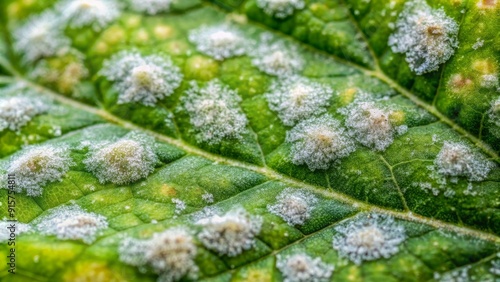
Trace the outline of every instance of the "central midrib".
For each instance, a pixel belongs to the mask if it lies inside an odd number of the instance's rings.
[[[248,163],[224,157],[205,151],[186,142],[180,139],[176,139],[141,127],[128,121],[122,119],[106,111],[82,103],[58,94],[51,90],[20,77],[16,77],[17,80],[24,83],[59,102],[67,105],[96,115],[104,119],[109,122],[130,130],[136,130],[141,131],[153,136],[159,140],[179,148],[192,155],[196,155],[218,163],[241,168],[261,174],[271,180],[275,180],[293,186],[303,188],[350,205],[354,206],[363,211],[369,211],[389,215],[397,218],[429,225],[439,229],[443,229],[465,235],[473,236],[478,238],[496,243],[500,243],[500,236],[482,231],[431,218],[426,217],[409,212],[401,212],[372,205],[334,191],[328,190],[324,187],[311,184],[305,183],[300,180],[280,173],[268,167],[262,167]]]

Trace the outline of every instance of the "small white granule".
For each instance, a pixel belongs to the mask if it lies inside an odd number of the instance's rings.
[[[305,4],[303,0],[257,0],[257,6],[262,9],[263,9],[265,13],[271,16],[282,19],[287,17],[293,14],[295,10],[300,10],[304,8]]]
[[[185,202],[181,200],[176,198],[172,198],[172,203],[175,204],[175,209],[174,213],[177,215],[181,214],[186,208],[186,204]]]
[[[87,244],[91,244],[103,230],[108,229],[108,222],[104,216],[94,213],[85,211],[80,207],[76,205],[72,205],[70,206],[62,206],[49,210],[48,214],[44,215],[33,222],[33,225],[38,232],[45,235],[55,235],[58,239],[65,240],[81,240]]]
[[[359,103],[354,103],[345,108],[339,110],[340,113],[344,115],[346,119],[345,124],[348,129],[349,135],[353,136],[357,141],[366,146],[377,151],[383,151],[394,142],[394,136],[398,134],[402,134],[406,132],[407,127],[403,125],[397,127],[393,126],[389,118],[391,111],[380,108],[371,102],[361,102]]]
[[[210,204],[214,202],[214,198],[213,194],[206,192],[206,193],[202,195],[202,200],[205,201],[205,202]]]
[[[276,198],[276,203],[272,205],[266,205],[269,212],[276,215],[280,217],[290,225],[300,225],[304,224],[306,220],[310,218],[312,210],[313,210],[318,200],[314,195],[307,191],[300,190],[289,188],[285,188]]]
[[[189,32],[189,41],[196,45],[197,50],[220,61],[229,58],[243,55],[247,52],[248,42],[239,30],[227,24],[219,24],[221,25],[209,26],[203,26]]]
[[[153,172],[157,161],[157,157],[151,145],[154,144],[154,140],[147,136],[139,134],[129,134],[113,143],[96,144],[89,152],[86,158],[83,162],[86,165],[86,169],[97,177],[100,183],[112,183],[120,185],[131,183],[146,177]]]
[[[45,145],[35,145],[28,148],[13,156],[10,161],[7,168],[7,173],[16,175],[16,193],[26,192],[27,195],[36,197],[42,195],[44,186],[52,182],[61,181],[74,163],[71,159],[69,149],[63,146]]]
[[[327,169],[340,159],[346,157],[355,150],[355,146],[353,142],[346,133],[344,128],[340,126],[340,122],[328,115],[319,117],[315,117],[303,121],[297,124],[294,128],[287,132],[286,138],[286,142],[291,144],[291,158],[293,163],[297,165],[306,164],[312,172],[317,169]]]
[[[258,47],[251,53],[253,65],[263,72],[270,75],[283,77],[297,73],[303,69],[304,62],[296,48],[286,46],[282,41],[275,42],[271,42],[271,38],[266,34],[261,37],[261,41]]]
[[[247,211],[242,208],[238,208],[231,211],[222,216],[216,215],[197,221],[197,224],[202,226],[202,231],[197,235],[202,244],[209,249],[213,250],[222,255],[226,255],[230,257],[236,256],[242,253],[243,251],[251,249],[255,244],[255,237],[260,232],[262,223],[262,218],[258,216],[252,216]]]
[[[121,7],[117,1],[113,0],[63,0],[56,4],[56,9],[62,16],[64,21],[72,28],[81,28],[85,26],[91,26],[96,31],[100,31],[120,16],[121,12]]]
[[[331,276],[334,269],[334,266],[322,262],[320,258],[313,258],[305,254],[295,254],[285,258],[278,256],[276,265],[284,277],[284,282],[327,282]]]
[[[437,156],[434,162],[438,172],[443,175],[452,176],[462,176],[466,177],[471,181],[481,181],[485,179],[490,171],[494,167],[494,163],[486,159],[482,154],[472,151],[466,144],[455,142],[444,142],[443,146]]]
[[[333,93],[332,89],[327,86],[310,80],[304,77],[294,75],[286,77],[282,79],[275,80],[272,84],[269,90],[265,95],[268,101],[270,109],[278,112],[278,115],[283,123],[288,126],[292,126],[299,121],[312,116],[324,113],[329,105],[331,97]]]
[[[399,251],[399,245],[406,240],[406,236],[404,227],[396,223],[392,217],[375,214],[371,214],[361,216],[335,227],[337,233],[334,237],[333,242],[333,248],[339,252],[340,256],[347,258],[359,266],[362,261],[369,261],[381,258],[388,258],[395,254]]]
[[[493,101],[492,101],[490,110],[488,112],[489,122],[493,124],[493,128],[492,132],[499,137],[500,137],[500,96],[499,98]]]
[[[171,95],[175,89],[179,87],[183,77],[178,67],[172,64],[171,58],[155,55],[144,56],[135,51],[122,51],[113,56],[108,60],[104,62],[103,67],[99,74],[104,76],[109,80],[114,82],[114,88],[119,93],[118,104],[137,102],[149,106],[154,106],[160,100]]]
[[[500,276],[500,259],[496,259],[496,260],[491,261],[491,268],[489,269],[490,273],[494,274],[495,275]]]
[[[484,43],[484,40],[482,40],[479,38],[478,37],[476,41],[473,45],[472,47],[475,51],[476,50],[480,48],[483,47]]]
[[[437,10],[433,9],[423,0],[411,0],[406,3],[396,23],[396,31],[389,38],[388,43],[394,53],[406,53],[406,60],[412,71],[419,75],[437,70],[441,64],[447,61],[454,53],[458,45],[457,37],[459,29],[458,24],[441,9]]]
[[[168,12],[173,2],[173,0],[130,0],[130,6],[133,11],[144,13],[151,15],[155,15],[162,12]]]
[[[59,18],[54,12],[46,12],[39,15],[32,16],[22,25],[13,31],[14,49],[21,54],[24,61],[30,63],[42,58],[56,55],[69,49],[71,42],[64,34],[64,26],[60,24]]]
[[[0,221],[0,242],[7,242],[11,237],[13,233],[16,237],[24,233],[29,233],[32,229],[30,225],[25,223],[8,221]]]
[[[6,129],[14,131],[18,131],[25,125],[30,122],[32,118],[47,111],[49,107],[43,102],[39,99],[30,98],[21,96],[15,97],[6,97],[0,98],[0,132]]]
[[[231,138],[240,139],[246,127],[248,121],[241,109],[239,105],[241,99],[235,91],[222,84],[219,80],[215,79],[208,82],[205,86],[200,88],[194,80],[190,84],[191,88],[186,91],[185,96],[181,98],[184,109],[188,112],[193,129],[196,134],[196,138],[198,142],[205,142],[211,144],[216,144],[225,139]]]
[[[177,281],[183,278],[187,278],[193,280],[197,279],[197,274],[199,270],[194,261],[197,251],[193,238],[187,229],[180,227],[174,227],[159,233],[154,233],[150,239],[143,240],[131,238],[124,239],[121,243],[119,249],[120,260],[127,264],[140,267],[149,266],[155,273],[159,274],[158,281],[168,282]]]

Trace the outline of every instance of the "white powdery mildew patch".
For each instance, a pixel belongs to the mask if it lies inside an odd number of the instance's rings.
[[[262,9],[263,9],[265,13],[271,16],[282,19],[287,17],[293,14],[295,10],[299,10],[304,8],[305,4],[303,0],[257,0],[257,6]]]
[[[48,214],[36,220],[33,224],[38,232],[45,235],[55,235],[58,239],[65,240],[81,240],[87,244],[91,244],[103,230],[108,229],[108,224],[107,220],[104,216],[91,212],[87,212],[77,205],[76,205],[58,207],[50,210]]]
[[[389,38],[388,43],[394,53],[405,53],[407,62],[412,70],[419,75],[437,70],[441,64],[447,61],[454,53],[458,45],[457,37],[459,28],[458,24],[441,9],[437,10],[433,9],[423,0],[411,0],[405,4],[405,6],[396,23],[396,31]]]
[[[470,266],[466,266],[466,267],[443,274],[438,273],[434,273],[434,280],[441,282],[468,282],[473,281],[469,275],[468,273],[471,267]]]
[[[193,129],[196,134],[196,138],[198,142],[205,142],[209,144],[216,144],[225,139],[232,138],[240,139],[248,122],[246,117],[239,106],[241,99],[235,91],[222,84],[219,80],[215,79],[208,82],[204,87],[200,88],[195,81],[190,82],[191,88],[186,91],[186,95],[181,98],[184,109],[188,112]]]
[[[255,236],[260,232],[262,223],[262,218],[258,216],[252,216],[247,211],[242,208],[238,208],[228,212],[222,216],[216,215],[197,221],[197,224],[202,226],[202,230],[198,235],[199,239],[203,244],[207,248],[215,251],[222,255],[226,255],[232,257],[239,255],[245,250],[251,249],[255,244]]]
[[[239,30],[227,24],[219,24],[221,25],[209,26],[203,26],[189,32],[189,41],[196,45],[197,50],[220,61],[225,59],[242,55],[246,53],[249,42],[244,37]]]
[[[291,159],[294,164],[299,165],[306,164],[310,170],[323,169],[327,169],[340,159],[347,156],[355,150],[355,145],[346,133],[344,128],[340,126],[340,122],[328,115],[319,117],[315,117],[303,121],[297,124],[294,128],[287,132],[286,141],[292,144],[291,151]]]
[[[155,141],[150,137],[139,134],[129,134],[122,138],[112,143],[98,144],[91,148],[86,158],[83,162],[86,166],[86,169],[97,177],[100,183],[106,183],[110,182],[119,185],[131,183],[146,177],[153,172],[158,159],[151,145]]]
[[[284,282],[324,282],[328,281],[331,276],[334,269],[334,266],[322,262],[320,258],[313,258],[305,254],[296,254],[284,258],[278,255],[277,268],[280,270],[284,277]]]
[[[159,274],[158,281],[166,282],[177,281],[183,278],[197,279],[198,268],[194,261],[197,251],[193,238],[187,229],[180,227],[173,227],[160,233],[156,233],[149,239],[143,240],[131,238],[126,238],[120,245],[119,250],[120,260],[131,265],[141,267],[147,266],[152,268],[155,273]]]
[[[172,203],[175,204],[175,211],[174,211],[176,215],[178,215],[182,213],[186,208],[186,204],[185,202],[181,200],[176,198],[172,198]]]
[[[64,176],[69,170],[74,163],[70,156],[68,148],[61,146],[57,147],[53,145],[35,145],[27,148],[20,153],[13,156],[10,161],[7,167],[7,173],[16,175],[16,192],[19,193],[25,191],[28,196],[41,196],[44,186],[52,182],[61,181]]]
[[[151,15],[155,15],[162,12],[167,12],[169,11],[172,4],[173,0],[130,0],[130,6],[132,10],[139,12],[145,13]]]
[[[404,227],[396,223],[392,217],[375,214],[370,214],[359,217],[334,228],[338,233],[334,236],[333,243],[333,248],[337,250],[341,256],[347,258],[358,265],[365,261],[375,260],[381,258],[388,258],[395,254],[399,251],[399,246],[406,238]]]
[[[91,26],[94,30],[98,31],[104,28],[121,15],[121,8],[117,1],[113,0],[61,0],[56,6],[57,11],[62,15],[64,21],[72,28],[80,28],[86,26]]]
[[[171,95],[175,89],[179,87],[183,77],[178,67],[174,65],[169,58],[155,55],[144,56],[135,51],[123,51],[111,57],[111,59],[104,62],[103,67],[99,74],[104,76],[109,80],[114,82],[114,87],[119,94],[118,104],[137,102],[149,106],[154,106],[160,100]]]
[[[313,209],[318,200],[314,195],[307,191],[300,190],[289,188],[285,188],[281,193],[277,195],[275,204],[266,206],[269,212],[276,215],[280,217],[290,225],[301,225],[305,223],[310,217]]]
[[[202,200],[207,203],[209,203],[209,204],[214,202],[214,198],[213,194],[207,192],[202,195]]]
[[[489,122],[493,124],[491,131],[495,136],[500,137],[500,98],[496,99],[498,100],[494,100],[491,104],[491,108],[488,112]]]
[[[39,15],[32,16],[22,25],[13,31],[14,47],[17,52],[21,53],[25,62],[33,62],[41,58],[53,56],[61,52],[68,50],[71,43],[69,39],[64,34],[64,26],[60,24],[59,18],[54,12],[46,12]]]
[[[270,109],[278,112],[278,116],[285,125],[292,126],[297,122],[305,118],[324,113],[329,105],[330,99],[333,93],[332,89],[327,86],[310,80],[304,77],[293,75],[273,82],[269,90],[265,95],[268,101]]]
[[[346,119],[345,124],[348,129],[349,135],[353,136],[357,141],[366,146],[377,151],[383,151],[394,142],[394,135],[406,133],[407,125],[398,126],[396,127],[392,125],[389,117],[392,112],[378,107],[372,102],[361,102],[359,103],[354,103],[345,108],[340,109],[339,112],[344,115]]]
[[[0,98],[0,132],[6,129],[14,131],[18,131],[22,127],[28,123],[34,117],[47,111],[49,107],[45,103],[38,99],[30,98],[28,97],[19,96],[15,97],[8,97]]]
[[[268,34],[264,34],[261,38],[259,46],[252,52],[252,64],[261,71],[267,74],[281,77],[291,75],[302,70],[304,63],[299,53],[294,46],[289,47],[280,41],[272,43],[272,37]]]
[[[485,179],[490,171],[494,167],[494,163],[486,159],[484,156],[477,152],[475,152],[466,145],[462,143],[454,142],[444,142],[443,146],[437,156],[434,162],[438,172],[443,175],[455,177],[461,176],[466,177],[471,181],[481,181]]]
[[[499,83],[498,75],[494,73],[495,74],[486,74],[481,76],[481,81],[480,83],[481,87],[486,88],[498,88],[500,84]]]
[[[491,261],[491,268],[488,270],[493,274],[499,276],[500,276],[500,259],[496,259],[496,260]],[[500,257],[500,253],[496,255],[498,256],[496,257]]]
[[[30,225],[24,223],[16,222],[4,221],[0,221],[0,242],[4,242],[9,240],[11,238],[15,238],[10,236],[14,233],[16,237],[24,233],[30,232],[32,230],[30,226]],[[13,229],[12,226],[14,223],[15,227]]]

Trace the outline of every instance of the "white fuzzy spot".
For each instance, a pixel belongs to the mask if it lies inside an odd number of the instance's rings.
[[[333,90],[327,86],[310,80],[304,77],[296,76],[290,76],[274,81],[271,86],[269,92],[265,94],[271,109],[278,112],[279,117],[284,124],[290,126],[303,119],[326,112]]]
[[[238,208],[229,212],[222,216],[217,215],[199,220],[197,223],[202,226],[202,230],[199,234],[198,237],[205,247],[215,251],[222,255],[226,255],[232,257],[239,255],[245,250],[251,249],[255,244],[255,236],[260,232],[262,223],[262,218],[257,216],[252,216],[242,208]]]
[[[170,282],[171,281],[177,281],[182,278],[197,279],[198,268],[194,261],[197,251],[193,238],[190,233],[186,229],[179,227],[175,227],[166,230],[160,233],[154,233],[151,239],[143,240],[128,238],[122,241],[119,248],[120,260],[131,265],[141,267],[147,266],[152,268],[155,273],[159,274],[158,281]]]
[[[318,200],[314,195],[307,191],[285,188],[281,193],[277,195],[276,200],[277,202],[273,205],[268,205],[267,208],[269,212],[276,215],[280,217],[290,225],[301,225],[305,223],[305,221],[309,219],[314,206]]]
[[[263,9],[265,13],[271,16],[282,19],[287,17],[293,14],[295,10],[299,10],[304,8],[305,4],[303,0],[257,0],[257,6],[262,9]]]
[[[209,204],[214,202],[214,198],[213,194],[206,192],[206,193],[202,195],[202,200]]]
[[[152,139],[142,135],[129,134],[116,142],[105,144],[98,144],[92,148],[83,162],[86,166],[86,169],[91,172],[98,178],[100,183],[106,183],[110,182],[119,185],[131,183],[146,177],[153,172],[157,161],[157,157],[150,144],[155,142]]]
[[[246,117],[240,108],[239,103],[241,100],[236,91],[230,89],[217,80],[211,80],[201,89],[195,81],[190,82],[191,88],[186,91],[186,96],[182,97],[183,106],[190,116],[190,121],[196,134],[197,142],[206,142],[210,144],[220,143],[222,140],[230,138],[240,139],[248,122]]]
[[[62,146],[56,147],[52,145],[42,145],[40,146],[33,146],[12,157],[7,169],[8,174],[15,174],[16,178],[16,192],[19,193],[25,191],[28,196],[38,196],[42,195],[44,185],[52,182],[61,181],[64,176],[69,170],[70,166],[74,164],[69,154],[69,149]]]
[[[15,97],[8,97],[0,98],[0,132],[6,129],[17,131],[29,122],[35,116],[46,112],[48,108],[41,100],[37,99],[20,96]]]
[[[488,112],[489,122],[492,123],[493,127],[491,131],[498,137],[500,137],[500,97],[496,100],[492,101],[490,110]]]
[[[496,260],[491,261],[491,268],[489,269],[491,273],[495,275],[500,276],[500,259],[496,259]]]
[[[114,87],[119,94],[118,104],[137,102],[149,106],[154,106],[160,100],[171,95],[175,89],[179,87],[183,77],[178,67],[173,65],[172,61],[167,57],[163,57],[155,55],[144,56],[134,51],[123,51],[113,56],[109,60],[105,61],[102,70],[99,72],[109,80],[115,82]]]
[[[345,124],[348,129],[349,135],[353,136],[356,140],[365,146],[378,151],[383,151],[394,142],[394,135],[406,132],[407,127],[403,126],[393,127],[389,118],[391,112],[378,107],[373,102],[362,102],[360,103],[354,103],[345,108],[339,110],[346,118]]]
[[[481,38],[477,38],[476,42],[473,44],[472,49],[476,50],[480,48],[484,45],[484,40],[481,40]]]
[[[469,147],[462,143],[450,142],[444,142],[443,146],[441,149],[434,162],[437,168],[437,170],[440,174],[450,176],[462,176],[466,177],[471,181],[481,181],[485,179],[490,171],[494,166],[494,164],[479,153],[472,151]]]
[[[24,61],[31,63],[41,58],[53,56],[68,49],[71,43],[69,39],[64,34],[63,25],[61,25],[56,14],[52,12],[46,12],[41,14],[30,17],[24,24],[13,31],[14,45],[15,50],[22,54]]]
[[[282,42],[274,42],[273,44],[267,36],[263,36],[260,45],[252,53],[252,64],[266,74],[277,76],[287,76],[299,72],[303,67],[304,62],[295,47],[288,47]]]
[[[465,267],[443,274],[442,275],[438,273],[434,273],[434,280],[441,282],[468,282],[473,281],[469,275],[468,273],[470,268],[472,267],[469,266],[465,266]]]
[[[182,213],[186,208],[186,204],[185,202],[181,200],[176,198],[172,198],[171,202],[175,204],[175,211],[174,211],[176,215],[178,215]]]
[[[81,240],[87,244],[94,242],[99,233],[108,228],[108,222],[104,216],[94,213],[85,211],[80,207],[76,205],[72,205],[70,206],[63,206],[55,208],[49,211],[49,213],[34,221],[33,225],[38,232],[45,235],[55,235],[58,239],[65,240]]]
[[[62,16],[65,22],[67,22],[70,27],[75,28],[80,28],[86,26],[91,26],[94,30],[98,31],[104,28],[120,16],[121,12],[120,5],[114,0],[63,0],[56,5],[56,8]]]
[[[19,222],[4,221],[0,221],[0,242],[4,242],[8,241],[11,237],[12,239],[11,234],[15,234],[15,236],[18,236],[24,233],[30,232],[31,231],[31,227],[27,224]],[[11,227],[14,225],[14,228]]]
[[[151,15],[155,15],[162,12],[167,12],[169,11],[172,4],[173,0],[131,0],[130,3],[131,9],[137,12],[140,12],[145,13]]]
[[[381,258],[388,258],[395,254],[399,251],[399,246],[406,238],[404,227],[396,223],[392,217],[375,214],[371,214],[363,216],[340,225],[335,228],[338,233],[334,236],[333,243],[333,248],[337,250],[341,256],[346,258],[359,265],[363,261],[369,261]]]
[[[317,169],[328,169],[336,161],[347,156],[355,150],[355,145],[345,132],[345,129],[340,126],[340,122],[328,115],[319,117],[315,117],[303,121],[297,124],[294,128],[287,132],[286,141],[292,144],[291,151],[292,162],[297,165],[306,164],[312,172]]]
[[[220,24],[222,25],[208,26],[203,26],[189,32],[189,40],[197,46],[197,50],[220,61],[225,59],[242,55],[246,53],[248,45],[249,44],[239,30],[226,24]]]
[[[480,83],[482,88],[495,88],[499,87],[499,82],[498,75],[496,74],[486,74],[481,76],[481,81]]]
[[[328,281],[331,276],[334,269],[334,266],[322,262],[320,258],[313,258],[305,254],[296,254],[283,258],[278,256],[277,268],[280,270],[284,277],[284,282],[324,282]]]
[[[407,61],[412,71],[419,75],[437,70],[441,64],[447,61],[454,53],[458,45],[457,37],[459,28],[458,24],[450,17],[448,17],[442,9],[438,10],[433,9],[423,0],[413,0],[406,3],[403,11],[400,15],[396,23],[396,31],[389,38],[388,43],[394,53],[405,53]]]

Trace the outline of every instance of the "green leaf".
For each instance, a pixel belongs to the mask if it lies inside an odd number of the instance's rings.
[[[496,1],[350,1],[187,0],[161,1],[42,1],[10,0],[0,3],[0,172],[2,176],[0,194],[0,257],[2,281],[327,281],[407,281],[444,280],[497,281],[500,274],[500,92],[499,76],[500,4]],[[14,234],[8,230],[12,219],[18,220]]]

